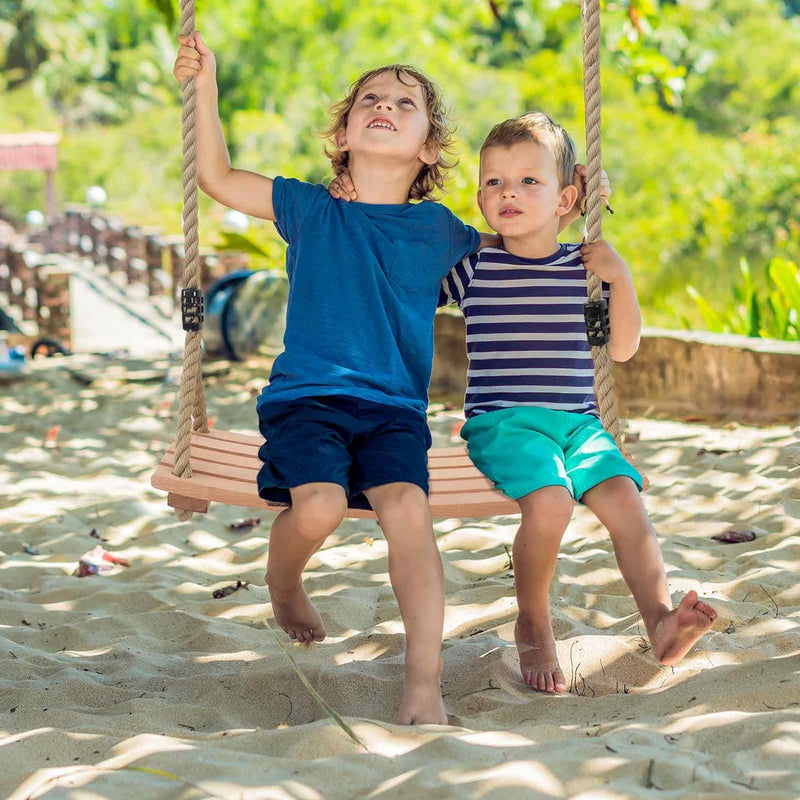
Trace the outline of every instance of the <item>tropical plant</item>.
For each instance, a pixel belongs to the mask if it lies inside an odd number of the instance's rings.
[[[765,267],[765,288],[757,288],[746,259],[740,261],[740,281],[732,287],[733,298],[726,308],[718,312],[692,285],[687,288],[707,328],[712,331],[783,340],[800,340],[800,270],[794,262],[774,257]],[[685,327],[692,327],[687,319]]]

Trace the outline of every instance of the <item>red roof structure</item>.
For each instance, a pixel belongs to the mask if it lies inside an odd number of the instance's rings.
[[[60,138],[58,134],[50,133],[35,132],[33,133],[7,134],[0,134],[0,170],[55,170],[57,166],[57,144]]]
[[[30,133],[0,134],[0,170],[10,171],[23,170],[45,171],[46,177],[46,202],[49,217],[55,215],[55,199],[54,176],[57,166],[57,144],[60,138],[59,134],[47,132],[28,132]]]

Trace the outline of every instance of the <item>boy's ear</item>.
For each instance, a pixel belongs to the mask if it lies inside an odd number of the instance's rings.
[[[482,199],[482,193],[479,187],[476,194],[476,198],[477,204],[481,213],[484,214]]]
[[[424,164],[431,166],[435,164],[438,160],[441,152],[439,147],[435,145],[430,145],[426,143],[421,150],[418,157]]]
[[[337,130],[333,137],[335,145],[339,151],[344,152],[348,150],[346,139],[346,131],[344,127]]]
[[[559,204],[556,211],[557,216],[562,216],[568,213],[573,209],[578,197],[578,189],[574,184],[570,184],[563,189],[562,189],[559,200]]]

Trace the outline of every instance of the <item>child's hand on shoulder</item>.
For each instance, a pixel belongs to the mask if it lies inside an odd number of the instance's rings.
[[[178,36],[179,48],[172,72],[179,82],[183,83],[185,79],[196,76],[196,87],[200,89],[215,82],[216,66],[214,53],[208,48],[199,32],[195,32],[194,36]]]
[[[342,199],[348,202],[352,200],[356,200],[358,196],[353,182],[349,172],[345,171],[335,177],[328,186],[329,194],[335,199]]]
[[[628,266],[612,245],[603,239],[592,243],[585,243],[581,249],[584,265],[587,270],[597,275],[601,280],[610,285],[630,277],[630,272]]]

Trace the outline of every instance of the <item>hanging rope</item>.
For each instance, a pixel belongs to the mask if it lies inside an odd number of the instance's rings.
[[[200,289],[197,193],[197,160],[195,122],[196,94],[195,78],[189,78],[182,85],[183,195],[184,266],[183,273],[183,286],[189,289]],[[190,461],[191,435],[193,430],[207,432],[208,428],[201,367],[202,353],[201,333],[199,329],[186,331],[176,434],[174,475],[185,478],[191,478],[192,472]],[[195,0],[181,0],[181,33],[185,36],[195,34]],[[177,510],[176,515],[183,521],[191,519],[192,511]]]
[[[602,208],[600,196],[600,187],[602,170],[601,151],[600,35],[600,0],[582,0],[582,13],[585,116],[587,159],[586,216],[587,242],[594,242],[602,239]],[[608,351],[608,344],[592,347],[592,355],[595,365],[595,390],[601,421],[624,453],[613,392],[612,361]],[[587,270],[587,290],[589,301],[602,301],[602,283],[600,278]]]

